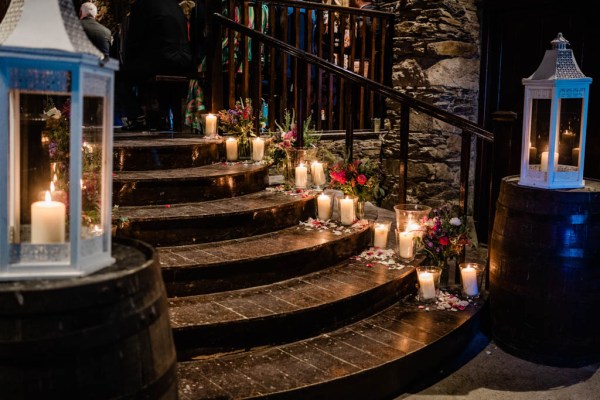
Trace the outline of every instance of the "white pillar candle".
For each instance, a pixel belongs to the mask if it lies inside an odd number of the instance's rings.
[[[537,159],[537,151],[536,147],[530,146],[529,149],[529,159],[530,163],[535,160]]]
[[[373,243],[374,247],[383,248],[387,247],[388,236],[389,230],[389,225],[387,224],[376,223],[374,226],[374,239]]]
[[[315,161],[311,164],[311,172],[313,183],[314,185],[319,186],[324,185],[326,181],[323,165],[321,162]]]
[[[436,296],[435,290],[434,277],[432,273],[428,272],[422,272],[418,274],[418,278],[419,282],[421,295],[423,300],[435,298]]]
[[[238,157],[238,148],[237,139],[233,138],[228,138],[226,141],[226,153],[227,161],[236,161]]]
[[[400,232],[398,237],[399,237],[398,249],[400,257],[406,259],[412,259],[414,256],[414,244],[413,246],[414,233],[407,231],[405,232]]]
[[[215,136],[217,133],[217,116],[209,113],[206,117],[205,126],[205,136]]]
[[[317,197],[318,215],[318,219],[325,221],[331,219],[331,197],[328,195],[323,193]]]
[[[65,242],[65,234],[66,208],[63,203],[51,200],[51,196],[48,190],[45,195],[45,200],[32,203],[31,208],[31,243],[61,243]]]
[[[468,266],[461,269],[461,274],[463,289],[465,295],[470,296],[477,296],[479,292],[478,288],[477,279],[477,269]]]
[[[339,202],[340,221],[342,225],[350,225],[354,223],[355,217],[355,211],[354,200],[351,198],[345,197],[347,198],[340,199]]]
[[[541,171],[543,172],[547,172],[548,170],[548,152],[546,151],[547,152],[542,152],[541,157]],[[558,163],[558,154],[556,151],[554,154],[554,165],[556,166]]]
[[[572,162],[573,164],[578,166],[579,164],[579,160],[580,148],[578,147],[572,149]]]
[[[298,188],[306,188],[307,184],[307,168],[304,164],[300,163],[295,169],[295,186]]]
[[[257,138],[253,138],[252,143],[252,160],[255,161],[260,161],[263,159],[264,155],[264,141],[262,138],[258,137]]]

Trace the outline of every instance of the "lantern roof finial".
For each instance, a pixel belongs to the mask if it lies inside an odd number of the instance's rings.
[[[0,24],[0,46],[7,46],[34,49],[50,49],[76,53],[90,54],[104,59],[103,53],[95,47],[87,37],[75,12],[72,0],[12,0],[4,18]]]
[[[566,47],[570,44],[568,40],[563,37],[562,33],[558,33],[557,37],[551,41],[552,49],[546,51],[543,59],[539,67],[530,77],[525,79],[530,81],[575,79],[587,78],[581,71],[574,57],[572,50]]]

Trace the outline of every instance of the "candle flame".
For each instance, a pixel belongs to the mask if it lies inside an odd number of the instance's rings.
[[[57,174],[54,174],[53,178],[53,182],[57,182],[58,180]]]
[[[55,187],[54,182],[50,182],[50,191],[52,194],[55,190]]]
[[[51,196],[50,191],[46,191],[45,194],[45,201],[46,203],[50,203],[51,201]]]

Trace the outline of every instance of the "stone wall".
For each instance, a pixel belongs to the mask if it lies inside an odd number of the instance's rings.
[[[380,9],[396,13],[393,62],[393,85],[395,89],[437,106],[452,113],[473,120],[477,118],[480,43],[478,18],[475,0],[405,0],[401,1],[379,1]],[[448,201],[457,202],[459,197],[460,146],[461,142],[460,131],[438,120],[412,111],[410,117],[410,133],[408,171],[408,201],[434,205]],[[398,104],[387,101],[388,116],[392,124],[392,131],[384,136],[382,146],[384,168],[388,177],[387,186],[390,194],[384,201],[383,206],[391,209],[398,201],[398,181],[400,141],[399,135],[400,117],[400,108]],[[472,155],[471,172],[474,164],[474,153]]]

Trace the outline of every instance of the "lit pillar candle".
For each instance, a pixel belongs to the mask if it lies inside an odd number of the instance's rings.
[[[298,188],[306,188],[307,184],[307,168],[304,164],[300,163],[295,169],[295,186]]]
[[[412,259],[414,256],[414,247],[413,242],[414,236],[413,232],[405,231],[407,232],[400,232],[398,238],[399,243],[398,244],[398,250],[400,258],[408,259]]]
[[[477,277],[477,272],[475,268],[467,266],[461,269],[461,274],[463,289],[465,295],[470,296],[477,296],[479,292],[478,290]]]
[[[386,248],[388,239],[389,228],[389,224],[384,224],[376,223],[374,226],[374,235],[373,246],[381,248]]]
[[[529,159],[530,163],[535,160],[537,159],[537,148],[533,146],[531,146],[531,141],[529,144]]]
[[[354,223],[355,217],[355,211],[354,200],[351,198],[345,197],[347,198],[340,199],[339,202],[340,221],[342,225],[350,225]]]
[[[325,183],[325,177],[323,165],[321,162],[315,161],[311,164],[311,172],[313,183],[314,185],[319,186],[324,185]]]
[[[65,240],[66,207],[63,203],[51,200],[50,192],[48,190],[45,195],[45,200],[36,202],[31,205],[31,243],[63,243]]]
[[[548,152],[542,152],[541,157],[541,171],[543,172],[547,172],[548,170]],[[558,154],[556,151],[554,154],[554,165],[556,166],[558,163]]]
[[[209,113],[206,117],[205,128],[206,129],[205,134],[207,136],[215,136],[217,133],[217,116]]]
[[[436,297],[435,289],[434,278],[433,274],[429,272],[420,272],[418,277],[422,299],[426,300],[427,299],[431,299]]]
[[[228,138],[226,141],[226,153],[227,161],[236,161],[238,157],[238,146],[237,139],[233,138]]]
[[[252,160],[255,161],[260,161],[263,159],[264,155],[264,141],[262,138],[256,137],[258,138],[253,138],[252,143]]]
[[[579,160],[580,148],[578,147],[572,149],[572,162],[573,164],[578,166],[579,164]]]
[[[328,195],[323,193],[317,197],[317,201],[318,217],[321,220],[325,221],[331,219],[331,197]]]

